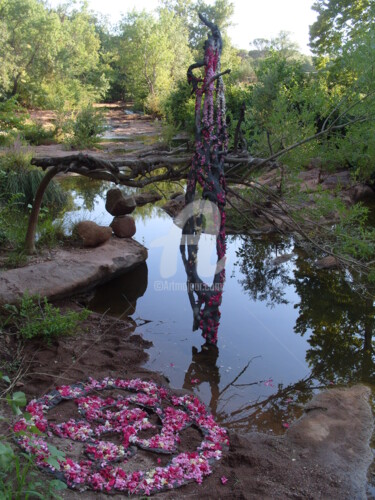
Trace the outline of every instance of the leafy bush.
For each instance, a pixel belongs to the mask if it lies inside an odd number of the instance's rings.
[[[0,103],[0,145],[7,145],[12,143],[17,134],[17,130],[21,128],[23,125],[26,114],[25,112],[19,105],[16,97],[13,97]]]
[[[100,135],[104,132],[105,128],[103,117],[101,113],[96,110],[91,106],[88,106],[77,113],[75,119],[71,120],[70,129],[66,141],[71,147],[79,149],[89,148],[97,145],[100,141]]]
[[[12,146],[8,148],[3,156],[0,156],[0,175],[1,179],[0,188],[0,194],[6,202],[16,195],[22,195],[19,201],[25,207],[33,203],[37,189],[44,175],[42,171],[31,166],[30,161],[32,156],[29,150],[21,144],[18,139]],[[67,200],[67,196],[56,182],[51,182],[48,187],[44,195],[43,202],[44,206],[52,207],[57,210],[62,208]]]
[[[22,136],[29,144],[34,145],[51,144],[49,143],[54,142],[55,136],[55,129],[48,129],[44,128],[41,124],[35,123],[30,124],[22,126]]]
[[[195,97],[191,95],[191,88],[186,81],[179,81],[176,90],[172,91],[163,103],[164,114],[168,123],[185,131],[192,135],[195,133]]]
[[[37,297],[31,296],[27,293],[22,298],[21,304],[18,308],[13,305],[5,305],[7,311],[11,313],[11,320],[15,325],[24,339],[31,339],[37,337],[42,337],[49,343],[52,338],[73,333],[78,328],[78,323],[85,320],[89,315],[89,311],[86,309],[80,312],[71,311],[63,315],[59,309],[48,302],[46,297],[42,301]]]

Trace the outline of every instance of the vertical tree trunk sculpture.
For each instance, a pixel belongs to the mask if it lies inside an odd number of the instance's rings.
[[[203,336],[208,344],[216,344],[220,315],[219,307],[221,303],[223,286],[225,279],[225,270],[222,264],[225,260],[226,245],[225,238],[225,217],[226,189],[224,171],[224,162],[228,144],[225,116],[225,103],[224,86],[222,76],[231,70],[220,72],[220,60],[222,48],[222,40],[219,28],[199,14],[201,21],[210,29],[211,33],[205,43],[204,60],[190,66],[187,73],[188,81],[191,85],[196,97],[195,114],[196,135],[195,140],[195,152],[189,174],[185,199],[187,205],[192,207],[198,182],[202,189],[202,198],[214,204],[218,210],[212,214],[218,217],[218,232],[216,240],[216,248],[218,263],[215,276],[211,286],[205,284],[199,277],[197,271],[197,259],[199,236],[201,232],[203,220],[202,213],[197,216],[193,216],[193,207],[191,214],[183,228],[180,249],[187,276],[188,292],[193,311],[194,319],[193,330],[200,328]],[[204,79],[197,77],[193,74],[193,70],[204,67]]]

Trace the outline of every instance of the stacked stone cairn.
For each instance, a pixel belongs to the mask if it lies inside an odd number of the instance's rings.
[[[134,196],[124,196],[120,189],[116,188],[109,190],[107,193],[105,209],[115,217],[110,225],[115,235],[120,238],[132,238],[136,232],[136,228],[134,218],[129,215],[133,212],[137,205]]]

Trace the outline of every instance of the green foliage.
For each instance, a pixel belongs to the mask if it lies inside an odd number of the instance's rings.
[[[81,149],[90,148],[97,145],[100,141],[100,135],[105,131],[104,120],[102,114],[90,105],[78,112],[71,120],[65,129],[68,132],[65,141],[68,144],[73,148]]]
[[[95,22],[90,15],[84,2],[77,10],[69,2],[55,11],[39,0],[2,0],[0,8],[0,58],[2,65],[0,72],[0,97],[19,96],[20,100],[28,105],[39,106],[59,107],[65,102],[72,106],[97,99],[104,94],[107,88],[105,73],[102,69],[99,53],[100,41],[95,29]]]
[[[171,92],[164,102],[164,111],[167,122],[174,126],[186,131],[193,136],[195,129],[195,98],[191,93],[191,88],[185,80],[182,80],[178,82],[175,90]]]
[[[312,8],[318,13],[318,17],[316,21],[310,28],[310,46],[315,53],[321,56],[329,54],[339,54],[345,44],[349,40],[355,40],[360,33],[367,32],[373,28],[373,22],[375,11],[375,6],[373,0],[351,0],[350,2],[346,0],[315,0]]]
[[[56,493],[66,489],[66,484],[58,480],[45,481],[41,479],[40,474],[32,456],[24,453],[17,453],[11,444],[8,436],[0,436],[0,497],[5,500],[21,500],[35,498],[47,499],[50,498],[60,498]],[[24,393],[18,391],[11,394],[7,394],[5,399],[12,410],[13,414],[18,416],[22,415],[22,409],[26,404],[26,397]],[[49,446],[50,455],[48,460],[54,460],[59,469],[59,465],[56,459],[62,459],[66,456],[53,446]],[[9,377],[0,373],[0,379],[8,384],[10,383]],[[40,431],[35,427],[31,427],[31,433],[38,435]],[[28,418],[27,412],[24,418]]]
[[[162,0],[160,11],[167,10],[177,16],[187,28],[189,45],[193,51],[197,53],[203,49],[203,44],[207,36],[207,30],[199,20],[198,13],[202,13],[204,16],[218,26],[225,37],[227,28],[232,25],[231,18],[234,12],[234,4],[228,0],[217,0],[213,3],[208,3],[203,0]]]
[[[21,128],[24,124],[25,112],[19,105],[16,96],[13,97],[0,102],[0,145],[6,145],[12,142],[17,131],[17,129]]]
[[[28,143],[32,145],[36,145],[49,144],[55,141],[55,130],[52,128],[47,129],[40,124],[36,123],[25,124],[21,129],[21,134],[24,140]]]
[[[42,171],[31,166],[30,161],[32,156],[29,150],[23,146],[20,141],[16,141],[0,158],[0,176],[2,180],[0,187],[0,194],[6,202],[16,195],[19,197],[18,202],[23,204],[24,208],[32,204],[39,185],[44,175]],[[51,182],[46,191],[43,200],[43,205],[57,210],[62,208],[66,201],[66,196],[57,183]]]
[[[181,20],[174,14],[165,9],[161,11],[158,19],[144,11],[139,13],[133,12],[123,18],[119,43],[120,54],[119,63],[120,70],[125,79],[127,91],[138,104],[144,105],[146,109],[154,114],[162,114],[162,102],[179,80],[186,78],[186,69],[193,60],[187,42],[187,32]]]
[[[50,343],[53,338],[58,336],[72,334],[77,330],[78,324],[86,319],[90,313],[86,309],[80,312],[71,311],[63,315],[59,309],[48,302],[46,297],[42,301],[37,297],[33,297],[26,293],[22,298],[20,306],[6,305],[5,307],[11,315],[11,320],[16,326],[21,336],[26,339],[30,339],[40,337]]]

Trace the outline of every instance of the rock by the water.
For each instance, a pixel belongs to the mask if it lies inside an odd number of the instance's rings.
[[[338,268],[339,264],[338,259],[333,256],[327,256],[321,259],[320,259],[315,263],[317,268],[322,269],[334,269]]]
[[[133,197],[135,201],[137,206],[141,206],[158,201],[162,199],[162,196],[158,193],[153,191],[151,192],[146,192],[135,194]]]
[[[115,235],[120,238],[131,238],[136,232],[136,226],[133,217],[126,215],[122,215],[124,216],[119,216],[114,218],[111,224],[111,227]]]
[[[169,200],[172,200],[180,196],[184,196],[184,194],[182,191],[179,191],[172,193],[169,198],[171,199]]]
[[[90,289],[132,269],[147,259],[147,249],[132,239],[122,239],[112,238],[106,243],[96,248],[91,249],[79,248],[67,250],[55,250],[53,260],[42,262],[17,269],[6,270],[0,274],[0,304],[13,303],[19,302],[26,291],[31,295],[38,295],[53,300],[67,297]]]
[[[184,207],[185,205],[185,196],[183,195],[178,195],[177,197],[168,201],[162,207],[165,212],[172,217],[175,218]]]
[[[111,189],[107,192],[105,209],[112,215],[115,216],[120,216],[132,213],[136,207],[136,202],[133,196],[124,196],[120,189],[116,188]]]
[[[287,253],[282,255],[281,255],[272,260],[271,265],[276,266],[278,266],[292,259],[294,255],[293,253]]]
[[[369,186],[365,184],[358,184],[349,190],[352,200],[356,203],[362,201],[366,201],[373,200],[375,196],[375,193],[373,189]]]
[[[81,239],[84,247],[96,247],[104,243],[110,239],[112,235],[112,230],[110,227],[100,226],[92,221],[81,221],[76,225],[74,230]]]

